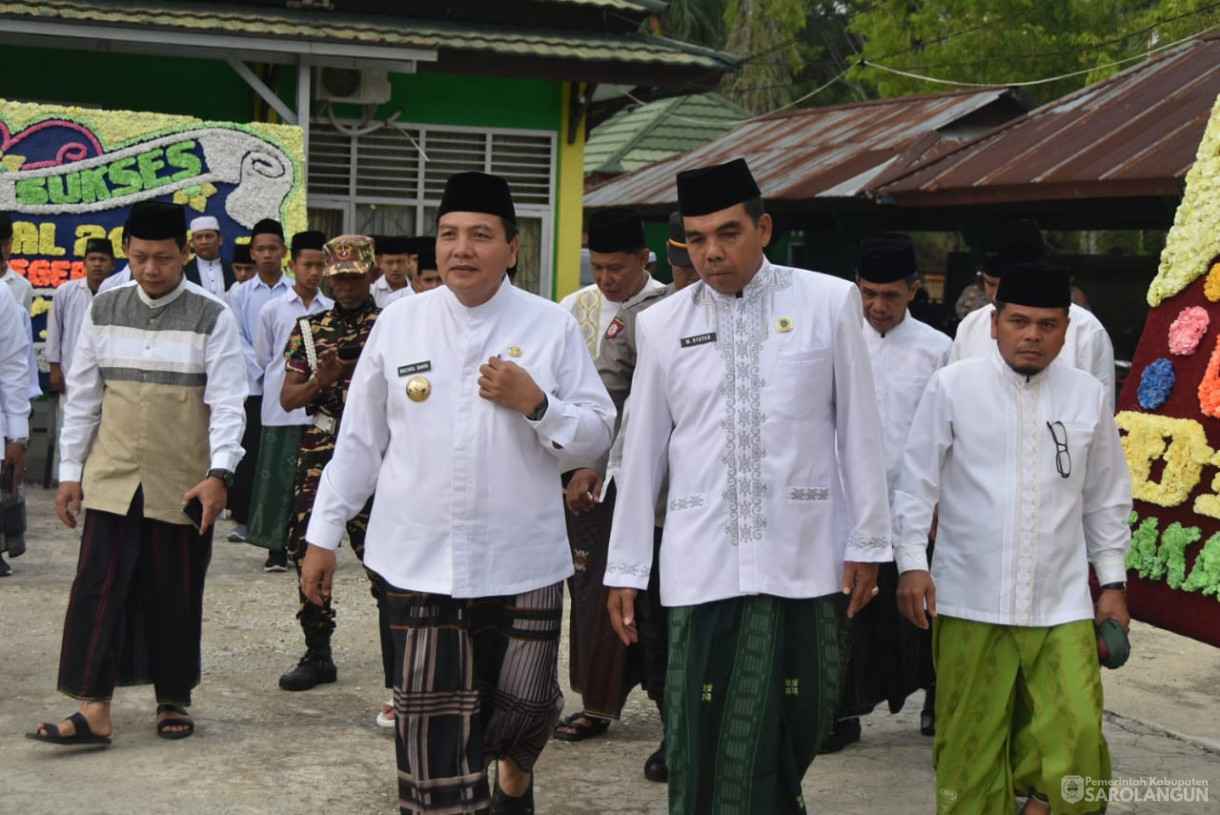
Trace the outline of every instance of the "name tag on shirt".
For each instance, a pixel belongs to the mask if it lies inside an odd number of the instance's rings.
[[[716,332],[708,332],[680,339],[681,348],[685,348],[713,342],[716,340]]]
[[[402,366],[397,369],[398,377],[408,376],[432,370],[430,361],[424,361]]]

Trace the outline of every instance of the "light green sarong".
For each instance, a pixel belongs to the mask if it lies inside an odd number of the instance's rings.
[[[1075,777],[1110,780],[1110,757],[1102,732],[1103,695],[1093,622],[1086,620],[1050,627],[1024,627],[997,625],[940,616],[933,622],[933,650],[937,679],[935,761],[937,776],[937,810],[940,815],[1000,815],[1016,813],[1015,795],[1035,793],[1049,800],[1056,815],[1104,812],[1104,803],[1065,799],[1063,789]]]

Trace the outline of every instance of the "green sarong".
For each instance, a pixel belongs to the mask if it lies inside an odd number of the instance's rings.
[[[837,696],[840,661],[834,596],[797,600],[758,595],[670,609],[669,640],[670,649],[665,698],[670,815],[787,815],[806,812],[800,783],[832,721]]]
[[[287,544],[289,523],[294,503],[294,484],[303,426],[264,426],[261,433],[259,454],[255,472],[248,526],[247,542],[271,550],[284,550]]]
[[[936,706],[937,724],[933,755],[937,774],[937,811],[942,815],[1002,815],[1016,813],[1015,795],[1035,793],[1049,800],[1056,815],[1103,812],[1105,803],[1081,799],[1082,783],[1075,777],[1108,781],[1111,777],[1110,756],[1102,733],[1103,695],[1093,622],[1089,619],[1046,628],[997,625],[940,616],[933,622],[933,652],[938,680]]]

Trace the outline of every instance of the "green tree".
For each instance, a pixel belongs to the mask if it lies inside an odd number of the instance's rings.
[[[794,77],[804,66],[798,36],[805,27],[807,18],[807,3],[803,0],[726,0],[724,18],[728,33],[726,50],[743,58],[742,69],[726,77],[721,91],[736,103],[757,114],[770,111],[794,99]]]
[[[859,55],[873,63],[931,77],[971,83],[1006,84],[1069,75],[1055,82],[1030,86],[1029,93],[1046,102],[1133,64],[1151,49],[1216,26],[1220,21],[1220,3],[1206,0],[948,0],[874,0],[852,18],[849,29],[864,41]],[[854,78],[876,96],[889,97],[944,90],[949,86],[867,67],[854,70]]]
[[[717,49],[723,48],[725,39],[723,0],[671,0],[660,18],[660,31],[664,36]]]

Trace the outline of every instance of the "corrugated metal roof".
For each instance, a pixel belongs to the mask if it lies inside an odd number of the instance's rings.
[[[646,14],[659,13],[665,10],[668,4],[660,0],[546,0],[553,3],[602,8],[606,8]]]
[[[106,26],[135,27],[182,33],[204,32],[240,36],[276,37],[295,40],[435,49],[440,51],[477,52],[498,56],[697,68],[719,73],[732,66],[733,58],[707,49],[639,33],[621,34],[498,25],[371,15],[311,12],[307,10],[165,0],[125,0],[121,2],[74,0],[42,0],[38,2],[0,2],[0,28],[5,20],[26,20]]]
[[[1178,196],[1187,171],[1192,165],[1212,107],[1220,91],[1220,37],[1198,39],[1023,115],[983,136],[884,185],[878,194],[891,196],[900,205],[967,205],[1018,201],[1145,196]]]
[[[584,170],[586,176],[593,173],[620,174],[633,171],[704,144],[750,118],[749,112],[717,94],[705,93],[655,101],[619,112],[592,130],[586,143]]]
[[[806,201],[813,199],[858,197],[905,168],[942,140],[976,135],[978,118],[993,117],[991,122],[1020,113],[1024,109],[1014,91],[1000,87],[790,111],[755,119],[694,150],[598,186],[585,194],[585,207],[596,208],[615,206],[660,207],[676,202],[675,174],[681,170],[721,163],[740,156],[746,158],[767,201]]]

